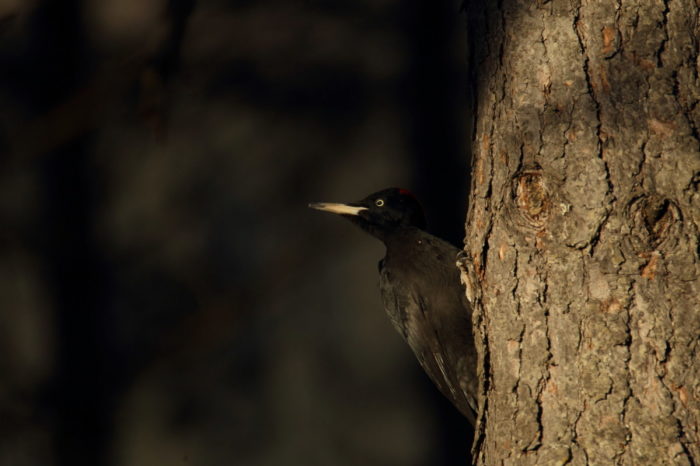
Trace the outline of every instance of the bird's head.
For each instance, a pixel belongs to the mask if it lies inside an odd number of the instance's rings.
[[[417,200],[408,190],[397,188],[390,188],[372,194],[359,201],[350,203],[310,203],[309,208],[335,213],[347,218],[364,230],[376,237],[383,240],[392,233],[405,228],[413,227],[421,229],[426,229],[426,223],[422,208]]]

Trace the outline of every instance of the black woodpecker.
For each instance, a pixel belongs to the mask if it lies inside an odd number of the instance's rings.
[[[385,257],[379,262],[380,289],[385,309],[396,329],[410,346],[423,369],[439,389],[474,426],[475,421],[477,380],[476,375],[477,356],[474,345],[471,318],[472,312],[466,297],[456,264],[458,248],[426,232],[426,224],[422,208],[414,196],[405,189],[391,188],[370,195],[360,201],[347,204],[337,203],[311,203],[308,207],[341,215],[384,243],[386,247]]]

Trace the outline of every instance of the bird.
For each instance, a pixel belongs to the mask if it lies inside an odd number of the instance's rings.
[[[374,193],[357,202],[345,203],[318,202],[309,204],[310,208],[336,214],[349,220],[363,230],[383,242],[386,248],[385,256],[379,263],[379,286],[384,307],[394,327],[410,347],[424,371],[446,398],[474,425],[477,412],[477,379],[476,372],[477,358],[472,329],[472,312],[462,284],[456,262],[460,250],[451,244],[429,233],[422,207],[416,197],[408,190],[401,188],[389,188]]]

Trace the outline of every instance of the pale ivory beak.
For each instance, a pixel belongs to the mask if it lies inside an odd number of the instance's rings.
[[[310,203],[309,207],[313,209],[330,212],[335,214],[357,216],[361,212],[369,209],[365,207],[351,206],[346,204],[338,203]]]

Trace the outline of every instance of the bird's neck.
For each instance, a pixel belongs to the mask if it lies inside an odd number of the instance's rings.
[[[421,239],[426,233],[415,227],[405,227],[385,234],[383,238],[380,238],[384,243],[387,249],[387,256],[392,255],[402,254],[414,244],[420,244]]]

